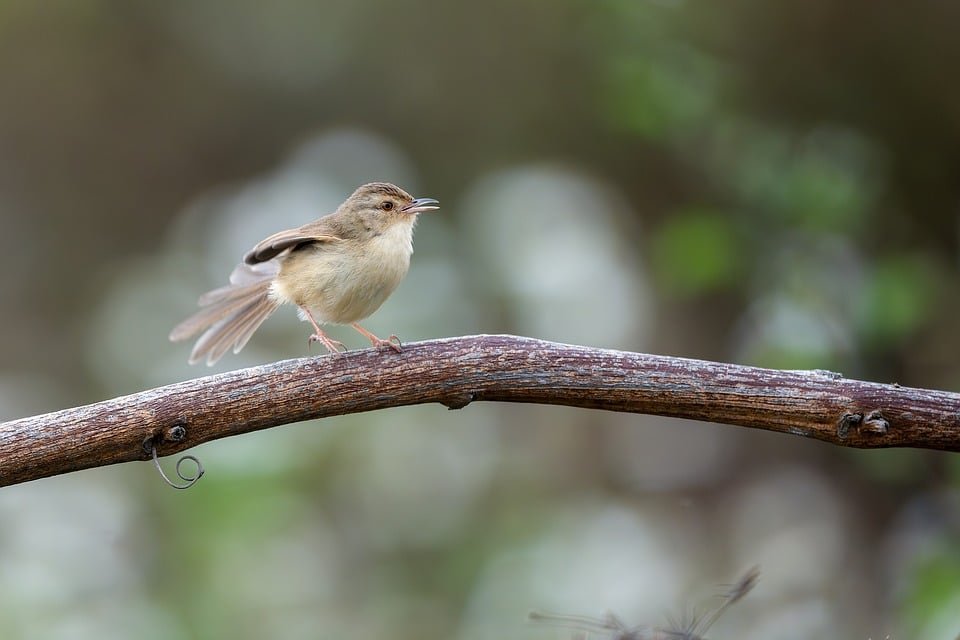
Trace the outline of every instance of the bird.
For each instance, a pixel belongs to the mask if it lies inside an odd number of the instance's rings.
[[[358,187],[334,212],[297,228],[275,233],[254,246],[230,275],[229,284],[203,294],[198,302],[201,309],[175,327],[169,335],[171,341],[183,341],[200,334],[187,360],[191,365],[204,360],[212,366],[230,349],[238,354],[256,330],[277,308],[286,303],[295,305],[302,320],[309,321],[313,329],[307,343],[319,342],[332,354],[345,350],[343,343],[332,339],[321,328],[322,324],[349,324],[378,348],[385,347],[401,352],[400,340],[394,335],[382,340],[358,323],[374,313],[397,287],[408,271],[411,257],[413,232],[420,213],[439,209],[439,202],[432,198],[415,198],[393,183],[371,182]]]

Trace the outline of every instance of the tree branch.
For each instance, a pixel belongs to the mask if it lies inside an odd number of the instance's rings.
[[[406,344],[402,354],[368,349],[344,354],[291,360],[191,380],[98,403],[0,424],[0,487],[95,466],[148,459],[152,443],[163,456],[212,440],[308,419],[432,402],[457,410],[479,400],[552,404],[688,418],[789,433],[850,447],[913,447],[960,451],[960,394],[852,380],[826,371],[786,371],[566,345],[520,337],[499,335],[454,338]]]

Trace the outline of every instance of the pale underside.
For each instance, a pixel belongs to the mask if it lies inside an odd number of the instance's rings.
[[[301,247],[277,256],[280,270],[270,288],[270,297],[277,302],[289,302],[310,310],[320,323],[350,324],[366,318],[377,310],[395,289],[408,271],[412,249],[413,220],[410,224],[393,224],[380,235],[367,241],[363,249],[359,251],[355,240],[334,240]]]

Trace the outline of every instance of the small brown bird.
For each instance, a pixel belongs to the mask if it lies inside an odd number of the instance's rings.
[[[332,353],[342,351],[343,344],[330,338],[320,327],[321,323],[349,324],[378,347],[387,346],[400,353],[399,341],[394,335],[384,341],[357,324],[378,309],[407,273],[412,252],[412,235],[419,213],[438,209],[438,201],[431,198],[415,198],[393,184],[376,182],[362,185],[333,213],[295,229],[282,231],[263,240],[247,253],[230,276],[230,284],[204,294],[198,301],[202,309],[173,329],[169,337],[173,341],[186,340],[202,332],[189,357],[191,365],[204,359],[210,366],[232,348],[234,353],[239,352],[262,322],[282,304],[289,302],[298,306],[301,318],[310,322],[315,330],[307,342],[320,342]]]

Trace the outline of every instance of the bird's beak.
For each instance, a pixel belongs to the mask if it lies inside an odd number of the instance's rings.
[[[431,198],[418,198],[400,210],[406,213],[417,213],[427,211],[435,210],[439,208],[439,204],[438,200]]]

